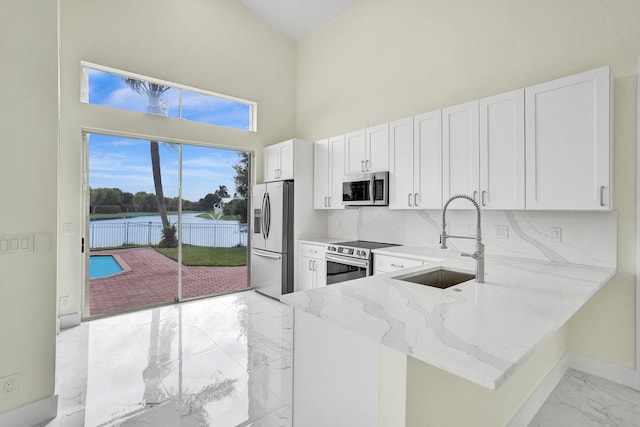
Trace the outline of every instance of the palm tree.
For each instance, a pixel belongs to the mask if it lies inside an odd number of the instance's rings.
[[[171,89],[171,87],[125,77],[121,78],[132,90],[141,95],[146,95],[148,100],[147,111],[152,114],[168,116],[168,105],[166,99],[161,97],[167,90]],[[159,214],[161,218],[163,229],[167,229],[170,225],[168,219],[166,206],[163,191],[160,164],[159,146],[158,141],[150,141],[150,150],[156,200]]]

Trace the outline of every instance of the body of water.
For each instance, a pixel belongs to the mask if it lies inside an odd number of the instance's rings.
[[[162,237],[162,223],[159,215],[128,218],[91,221],[89,227],[89,244],[91,249],[122,246],[127,245],[155,245],[159,243]],[[213,247],[225,247],[246,246],[248,234],[246,224],[242,224],[237,221],[217,220],[197,217],[198,213],[187,213],[182,215],[182,242],[186,245]],[[178,215],[169,215],[168,218],[170,223],[178,227]]]

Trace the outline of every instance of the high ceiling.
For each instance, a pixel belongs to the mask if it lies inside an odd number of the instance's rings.
[[[358,0],[239,0],[246,6],[267,22],[296,42],[337,16],[354,4]]]

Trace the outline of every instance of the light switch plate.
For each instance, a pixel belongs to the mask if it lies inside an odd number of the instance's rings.
[[[562,229],[559,227],[549,227],[549,238],[551,242],[561,242],[562,240]]]

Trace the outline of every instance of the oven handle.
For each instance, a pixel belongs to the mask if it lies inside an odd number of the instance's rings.
[[[369,262],[368,261],[364,261],[336,256],[331,254],[326,254],[326,260],[347,265],[355,266],[357,267],[368,268],[369,264]]]

